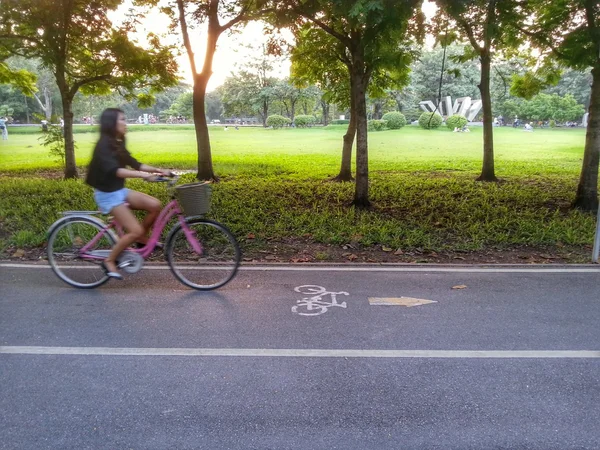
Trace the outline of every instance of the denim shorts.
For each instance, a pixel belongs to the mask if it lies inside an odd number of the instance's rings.
[[[126,187],[116,191],[110,192],[105,192],[94,189],[94,199],[100,210],[104,214],[109,214],[113,208],[122,204],[126,202],[126,199],[129,191]]]

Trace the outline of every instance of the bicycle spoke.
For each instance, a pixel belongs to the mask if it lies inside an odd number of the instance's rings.
[[[179,224],[172,234],[167,246],[167,258],[172,271],[181,282],[194,289],[205,290],[215,289],[222,286],[228,282],[235,276],[241,257],[239,247],[233,236],[224,226],[212,221],[201,219],[188,221],[187,226],[193,233],[195,241],[190,242],[183,228]]]
[[[109,251],[114,244],[113,236],[107,233],[97,238],[102,229],[100,225],[86,217],[76,217],[65,221],[53,230],[48,240],[47,254],[50,265],[59,278],[73,286],[81,288],[89,288],[101,285],[108,280],[100,266],[101,259],[91,256],[91,253],[100,250]]]

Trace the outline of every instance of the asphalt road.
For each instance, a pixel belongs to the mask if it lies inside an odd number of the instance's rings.
[[[179,284],[167,270],[149,269],[91,291],[74,290],[60,281],[46,268],[16,267],[0,263],[0,449],[68,448],[79,449],[439,449],[600,449],[600,271],[597,267],[505,268],[487,271],[476,268],[327,268],[292,270],[284,267],[244,268],[230,284],[216,292],[194,292]],[[418,306],[401,306],[401,296],[432,301]],[[303,284],[323,287],[324,294],[307,294]]]

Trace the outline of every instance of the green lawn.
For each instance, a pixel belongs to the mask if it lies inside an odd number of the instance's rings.
[[[245,128],[224,130],[220,127],[210,127],[214,166],[218,173],[228,174],[263,172],[284,173],[295,176],[320,178],[336,174],[340,163],[341,139],[346,127],[336,126],[327,128],[274,130],[258,128]],[[375,132],[369,134],[369,158],[371,171],[396,172],[455,170],[476,172],[481,169],[482,147],[482,129],[474,126],[471,133],[453,133],[445,129],[426,131],[413,126],[399,130]],[[495,129],[496,168],[499,176],[535,174],[539,175],[579,172],[585,136],[584,130],[537,130],[531,133],[506,127]],[[151,127],[143,128],[132,126],[128,135],[128,148],[140,161],[183,169],[196,168],[195,132],[191,126],[174,127],[152,131]],[[0,144],[0,172],[23,170],[33,171],[59,167],[37,139],[40,135],[11,133],[9,141]],[[76,157],[79,165],[86,166],[97,138],[97,133],[76,133]]]
[[[353,184],[326,182],[339,171],[342,138],[346,127],[335,126],[326,128],[270,130],[259,128],[224,129],[217,127],[210,128],[214,167],[221,180],[214,188],[211,216],[226,223],[238,237],[247,252],[292,240],[339,245],[352,242],[364,248],[384,247],[423,251],[494,251],[526,246],[548,249],[572,248],[581,249],[592,242],[595,217],[568,209],[577,185],[586,131],[578,129],[552,129],[527,132],[510,128],[494,129],[496,173],[502,183],[478,183],[473,181],[481,169],[482,147],[482,129],[474,126],[471,133],[453,133],[446,129],[426,131],[416,127],[369,133],[370,194],[374,209],[360,213],[349,206],[353,193]],[[38,135],[23,129],[10,134],[9,141],[0,142],[0,234],[0,249],[43,245],[45,231],[61,210],[94,208],[90,188],[80,181],[67,182],[45,178],[50,173],[59,173],[60,167],[37,142]],[[128,147],[138,160],[162,167],[193,170],[196,166],[195,135],[192,126],[154,127],[132,126],[128,135]],[[97,135],[91,128],[77,128],[77,162],[82,168],[87,164]],[[166,199],[163,187],[129,179],[128,186]]]

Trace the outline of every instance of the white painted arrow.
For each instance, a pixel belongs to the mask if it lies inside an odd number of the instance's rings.
[[[368,298],[370,305],[378,305],[399,306],[403,306],[410,307],[428,304],[433,303],[438,303],[435,301],[408,297],[390,298],[384,298],[370,297]]]

